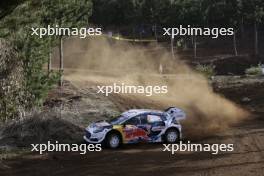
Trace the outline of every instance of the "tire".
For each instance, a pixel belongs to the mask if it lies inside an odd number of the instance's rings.
[[[107,147],[111,149],[115,149],[120,147],[122,143],[122,141],[121,136],[117,133],[115,132],[111,132],[113,133],[108,134],[105,141],[106,147]]]
[[[180,138],[178,130],[174,128],[170,128],[172,129],[168,129],[165,134],[164,137],[164,141],[167,143],[173,144],[171,143],[176,143],[178,142]]]

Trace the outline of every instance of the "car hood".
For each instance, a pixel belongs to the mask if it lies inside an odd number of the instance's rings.
[[[91,127],[104,127],[111,126],[111,124],[105,121],[98,121],[100,122],[95,122],[90,124]]]
[[[95,129],[104,128],[110,128],[113,126],[111,124],[105,121],[100,121],[92,123],[86,128],[89,132],[90,130],[94,131]]]

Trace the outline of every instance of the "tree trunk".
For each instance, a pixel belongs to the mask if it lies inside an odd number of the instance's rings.
[[[244,19],[245,18],[241,17],[241,25],[240,23],[241,37],[244,42],[245,37],[245,33],[244,24]]]
[[[48,74],[50,74],[51,70],[51,61],[52,53],[52,49],[50,48],[49,58],[48,63]]]
[[[171,49],[172,59],[175,59],[174,48],[174,39],[171,34]]]
[[[255,19],[254,26],[254,54],[257,55],[258,55],[258,31],[257,26],[257,22]]]
[[[133,45],[135,43],[136,37],[135,27],[133,25]]]
[[[234,32],[233,39],[233,43],[234,55],[237,56],[238,55],[237,48],[236,34],[236,32]]]
[[[59,52],[60,66],[60,75],[61,73],[60,81],[59,85],[62,86],[63,86],[63,76],[64,66],[63,61],[64,63],[63,47],[63,41],[61,36],[60,39],[60,43]]]
[[[156,42],[158,45],[158,41],[157,30],[157,25],[155,23],[154,33]]]
[[[193,42],[194,55],[194,59],[198,58],[197,57],[197,37],[195,36],[194,35]]]

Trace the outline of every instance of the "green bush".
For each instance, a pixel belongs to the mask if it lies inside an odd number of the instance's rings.
[[[207,77],[210,77],[215,75],[215,66],[213,65],[208,65],[198,64],[195,69],[195,70],[204,75]]]
[[[260,64],[257,66],[253,66],[247,69],[246,69],[245,73],[247,74],[245,75],[262,75],[263,73],[262,72],[262,68]]]

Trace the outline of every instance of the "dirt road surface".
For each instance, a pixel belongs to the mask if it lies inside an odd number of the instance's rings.
[[[217,155],[212,155],[211,153],[201,152],[185,153],[187,152],[178,152],[173,155],[169,152],[162,152],[163,148],[162,144],[148,144],[126,145],[118,150],[108,150],[106,149],[101,152],[91,152],[84,155],[77,153],[49,153],[42,155],[32,153],[27,155],[2,162],[4,167],[0,167],[0,175],[7,176],[19,175],[26,176],[49,175],[70,176],[74,175],[93,176],[118,175],[139,176],[158,176],[162,175],[179,176],[208,176],[212,175],[217,176],[263,176],[264,170],[264,128],[263,130],[264,121],[255,118],[254,121],[245,122],[222,135],[207,139],[201,142],[234,143],[235,147],[233,152],[221,153]]]

